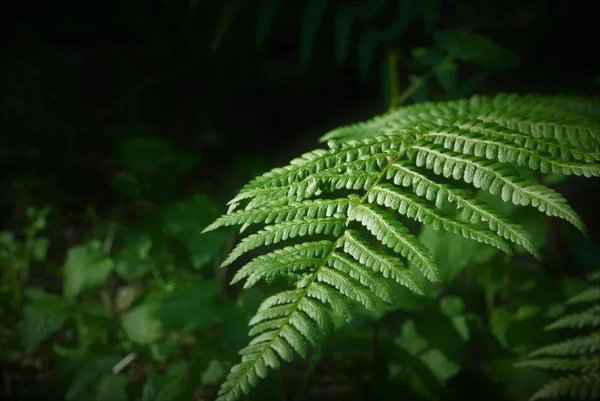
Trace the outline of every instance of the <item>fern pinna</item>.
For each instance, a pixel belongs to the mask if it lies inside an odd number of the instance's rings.
[[[561,195],[551,188],[522,176],[527,170],[590,177],[600,175],[600,99],[511,95],[501,94],[494,97],[475,96],[466,100],[419,104],[397,109],[366,122],[340,128],[324,135],[328,148],[312,151],[251,181],[229,203],[229,211],[204,230],[209,231],[223,226],[265,224],[263,229],[244,238],[222,264],[227,266],[249,250],[294,239],[295,243],[257,257],[236,272],[232,283],[244,280],[246,289],[263,280],[285,277],[294,283],[293,288],[266,298],[250,322],[252,342],[240,351],[242,361],[232,368],[219,391],[219,401],[238,399],[267,374],[268,368],[279,368],[280,360],[291,361],[295,353],[305,357],[309,344],[316,344],[332,325],[331,314],[338,313],[350,320],[353,302],[376,311],[395,301],[389,283],[393,280],[421,294],[420,276],[436,282],[439,276],[432,254],[399,219],[399,215],[511,252],[518,246],[537,256],[528,233],[463,187],[467,184],[519,205],[531,205],[547,215],[565,219],[583,231],[582,221]],[[341,196],[339,189],[351,193]],[[312,240],[317,233],[320,240]]]
[[[565,314],[547,326],[546,330],[572,329],[577,330],[577,335],[572,338],[540,348],[530,353],[526,359],[516,365],[520,367],[528,367],[560,372],[560,376],[548,382],[529,399],[532,401],[542,399],[558,399],[562,397],[569,397],[573,399],[592,400],[600,400],[600,269],[589,276],[591,286],[572,298],[567,302],[568,306],[582,305],[584,309],[577,312]]]

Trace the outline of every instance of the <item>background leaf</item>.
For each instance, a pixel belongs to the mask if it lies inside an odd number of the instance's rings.
[[[101,243],[95,239],[86,244],[80,245],[72,248],[68,251],[66,261],[63,269],[64,275],[63,290],[65,298],[72,299],[84,291],[102,286],[110,274],[113,268],[113,261],[104,254]]]
[[[301,26],[300,41],[300,59],[303,64],[307,64],[311,56],[318,30],[320,26],[328,4],[327,0],[308,0],[305,7]]]

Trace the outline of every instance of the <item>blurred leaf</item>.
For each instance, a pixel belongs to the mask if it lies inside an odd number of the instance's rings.
[[[385,30],[382,36],[389,41],[396,41],[400,39],[408,27],[420,13],[423,7],[423,2],[410,1],[404,6],[390,25]]]
[[[182,378],[178,377],[169,376],[167,377],[149,377],[144,384],[143,390],[142,401],[189,401],[192,397],[191,390]]]
[[[128,399],[126,391],[126,388],[129,382],[129,378],[121,375],[108,375],[103,377],[98,385],[96,401],[127,401]]]
[[[394,343],[399,346],[403,349],[410,354],[415,356],[419,354],[428,348],[429,344],[427,340],[418,333],[416,327],[415,322],[411,319],[404,323],[402,327],[400,335],[395,338]]]
[[[150,350],[153,358],[157,361],[165,361],[176,354],[180,349],[181,345],[178,339],[179,333],[175,332],[170,332],[166,337],[150,345]]]
[[[379,43],[381,37],[381,33],[375,28],[367,24],[362,31],[357,46],[357,53],[359,72],[360,82],[365,83],[368,77],[370,67],[375,50],[375,49]]]
[[[212,303],[220,291],[220,281],[215,279],[200,282],[193,287],[171,295],[161,303],[157,310],[156,315],[161,322],[166,325],[181,328],[184,332],[189,333],[206,328],[211,324],[215,316],[215,309]]]
[[[216,385],[224,377],[227,372],[227,368],[220,360],[214,359],[209,362],[209,364],[203,372],[201,378],[201,385]]]
[[[114,301],[115,311],[118,313],[126,311],[133,303],[141,293],[141,289],[133,285],[123,286],[117,289]]]
[[[282,0],[261,0],[258,9],[258,18],[256,42],[257,47],[260,51],[264,47],[268,34],[274,21],[276,15],[282,4]]]
[[[451,61],[447,60],[435,67],[434,72],[437,79],[440,84],[445,91],[450,93],[455,90],[457,84],[458,76],[458,65]]]
[[[152,267],[152,261],[150,260],[140,258],[138,252],[130,248],[124,248],[115,258],[115,271],[118,276],[129,282],[137,280],[143,277],[151,271]]]
[[[223,37],[230,28],[238,13],[244,1],[232,0],[227,0],[222,3],[221,8],[221,12],[217,21],[215,32],[211,44],[211,50],[215,51],[220,45]]]
[[[42,237],[38,237],[33,241],[31,251],[32,260],[36,262],[41,262],[45,260],[47,252],[50,242],[48,238]]]
[[[156,305],[142,304],[125,314],[122,324],[123,329],[130,340],[141,345],[147,345],[152,343],[161,338],[163,334],[163,330],[161,322],[154,317]]]
[[[320,26],[327,7],[327,0],[307,0],[302,21],[300,40],[300,58],[303,64],[307,64],[310,58],[318,30]]]
[[[490,320],[490,327],[492,332],[499,342],[503,347],[508,348],[507,334],[508,330],[513,318],[506,308],[502,307],[498,307],[493,310]]]
[[[367,1],[363,1],[361,5],[353,7],[353,13],[358,17],[364,19],[369,19],[374,18],[381,8],[386,2],[388,0],[371,0]]]
[[[426,29],[429,33],[434,32],[438,16],[439,16],[439,10],[441,6],[442,0],[424,0],[425,5],[424,14],[424,21]]]
[[[175,236],[187,246],[192,264],[195,268],[200,268],[205,265],[216,257],[220,255],[222,247],[225,243],[227,239],[227,234],[222,232],[213,232],[201,234],[202,229],[211,222],[218,216],[220,211],[215,202],[207,196],[199,194],[191,197],[185,202],[177,203],[167,206],[162,213],[168,232]]]
[[[29,297],[33,299],[23,308],[23,317],[19,325],[22,346],[27,350],[33,349],[52,334],[60,330],[66,321],[67,317],[67,307],[63,300],[57,295],[46,293],[40,290],[35,292],[31,290],[28,293]]]
[[[220,255],[223,247],[227,240],[228,236],[226,233],[220,232],[211,232],[202,234],[200,231],[196,231],[188,241],[188,250],[192,265],[195,269],[199,269],[206,265]]]
[[[415,90],[412,91],[411,97],[415,103],[425,102],[428,101],[429,96],[428,93],[428,85],[426,80],[422,77],[417,75],[412,74],[408,76],[411,86],[415,85]]]
[[[14,258],[17,249],[17,245],[14,238],[14,233],[7,231],[2,231],[0,234],[0,262],[6,263],[10,260]]]
[[[247,344],[249,338],[247,328],[249,319],[246,316],[235,304],[228,303],[220,305],[218,315],[221,319],[217,336],[220,347],[226,357],[232,359],[237,358],[237,352]]]
[[[456,58],[467,62],[471,62],[490,69],[499,70],[507,70],[517,67],[521,62],[520,58],[513,52],[506,48],[497,45],[487,38],[483,36],[464,32],[448,30],[437,31],[435,38],[437,43],[451,55]]]
[[[412,57],[419,67],[435,67],[443,63],[446,57],[446,56],[442,51],[435,47],[430,48],[416,47],[411,50]]]
[[[440,301],[440,311],[447,316],[451,317],[456,316],[462,314],[465,308],[464,301],[463,303],[462,299],[456,296],[445,296]]]
[[[115,356],[95,356],[87,361],[80,361],[74,378],[65,396],[65,401],[79,401],[88,399],[99,390],[99,382],[100,378],[111,373],[113,366],[119,362],[119,358]]]
[[[427,225],[422,227],[419,238],[429,250],[430,249],[436,260],[442,282],[449,283],[457,274],[461,272],[476,251],[484,247],[474,241],[468,239],[448,231],[441,231]]]
[[[334,25],[335,60],[338,67],[342,66],[346,58],[350,46],[351,36],[351,30],[354,17],[351,12],[350,9],[346,3],[340,3],[335,16]]]
[[[82,292],[91,289],[99,287],[105,283],[113,268],[113,261],[104,255],[101,243],[96,239],[85,244],[74,247],[68,251],[66,260],[63,271],[64,276],[63,283],[63,288],[64,296],[69,299],[73,299]]]
[[[431,371],[441,385],[444,386],[448,380],[460,371],[460,366],[449,360],[439,349],[431,349],[424,352],[421,356],[421,358]]]

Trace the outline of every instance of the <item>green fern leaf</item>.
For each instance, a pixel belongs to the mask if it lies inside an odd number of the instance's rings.
[[[518,205],[531,205],[550,216],[563,218],[583,230],[583,223],[561,195],[546,186],[524,180],[513,170],[512,165],[540,171],[598,177],[599,130],[597,101],[579,98],[500,95],[493,98],[478,96],[462,100],[414,105],[397,109],[369,121],[332,131],[324,137],[347,139],[327,142],[327,148],[312,151],[252,180],[229,203],[229,210],[203,231],[209,231],[224,226],[263,224],[263,228],[243,239],[222,264],[229,265],[246,253],[267,245],[278,245],[278,249],[254,258],[235,273],[231,283],[243,281],[245,289],[263,280],[268,283],[281,276],[295,287],[266,298],[250,322],[251,343],[240,351],[241,362],[232,368],[219,392],[219,401],[238,399],[267,374],[267,370],[306,353],[332,326],[331,310],[350,321],[357,305],[380,314],[395,300],[389,284],[393,280],[418,294],[423,293],[416,278],[406,266],[410,263],[432,282],[440,281],[437,266],[430,250],[398,220],[400,216],[510,252],[509,241],[538,256],[527,232],[468,191],[457,187],[456,181],[490,193]],[[578,370],[583,373],[596,368],[596,356],[580,361],[573,358],[556,361],[561,356],[596,350],[588,338],[577,342],[560,344],[539,354],[553,357],[530,362],[531,366]],[[600,326],[600,308],[593,306],[586,310],[557,319],[549,328]],[[581,293],[573,302],[598,300],[598,292]],[[453,178],[451,182],[440,182],[438,177]],[[294,245],[284,245],[289,240],[297,241]],[[340,197],[339,191],[351,192]]]
[[[586,400],[584,399],[594,400],[600,398],[600,374],[596,373],[586,374],[588,375],[562,377],[549,382],[529,399],[533,401],[541,399],[557,398],[566,396],[575,399]]]
[[[538,349],[532,352],[529,356],[532,357],[543,355],[562,356],[577,354],[591,354],[594,352],[600,352],[600,331],[589,335],[573,338]]]

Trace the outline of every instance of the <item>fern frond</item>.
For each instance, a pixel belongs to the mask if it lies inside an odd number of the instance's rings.
[[[543,399],[555,399],[561,397],[569,397],[573,399],[586,400],[597,400],[600,396],[600,374],[596,373],[590,373],[590,374],[578,376],[572,375],[566,377],[562,377],[551,381],[544,385],[544,387],[534,394],[530,399],[532,401]]]
[[[565,328],[576,328],[580,329],[584,327],[600,327],[600,305],[595,305],[582,312],[569,314],[560,318],[546,327],[547,330],[551,330]]]
[[[568,376],[560,377],[548,383],[532,396],[531,400],[546,398],[555,398],[569,395],[573,398],[592,399],[600,395],[600,375],[600,333],[597,329],[590,333],[579,335],[538,349],[530,353],[526,359],[518,363],[518,367],[528,367],[552,371],[569,372]],[[559,318],[545,328],[549,330],[567,328],[600,327],[600,307],[597,303],[598,289],[595,285],[568,300],[567,304],[575,304],[587,303],[592,305],[582,312],[567,314]]]
[[[532,359],[518,363],[517,366],[525,368],[528,367],[548,370],[565,371],[577,371],[585,373],[590,372],[595,372],[600,370],[600,358],[595,358],[590,358],[572,359],[556,358]]]
[[[414,292],[421,294],[423,293],[412,274],[404,265],[401,261],[373,248],[365,241],[361,237],[359,233],[353,230],[347,230],[341,242],[343,246],[343,250],[350,255],[361,264],[377,272],[381,272],[384,278],[392,278],[400,284],[405,286]]]
[[[447,149],[464,154],[480,157],[505,163],[512,163],[545,173],[554,173],[566,175],[576,175],[588,177],[600,176],[600,165],[574,162],[546,156],[538,152],[537,149],[531,150],[506,141],[493,138],[484,135],[458,129],[452,130],[444,130],[434,129],[423,137]]]
[[[577,354],[591,354],[594,352],[600,352],[600,331],[586,336],[583,336],[570,339],[538,349],[529,354],[530,357],[544,355],[561,356]]]
[[[550,216],[555,216],[567,220],[583,232],[585,228],[579,216],[575,213],[562,196],[550,188],[522,179],[508,167],[502,164],[491,162],[485,159],[466,157],[462,154],[433,145],[429,147],[422,145],[416,145],[411,147],[408,154],[418,167],[425,167],[432,170],[436,174],[473,184],[476,188],[485,190],[493,195],[500,194],[503,201],[510,201],[516,205],[531,205]]]
[[[600,301],[600,287],[590,287],[579,294],[573,297],[567,301],[567,304],[586,303],[596,302]]]
[[[393,179],[394,184],[412,188],[415,194],[435,203],[438,208],[447,202],[456,204],[461,213],[461,218],[472,223],[487,222],[490,229],[502,237],[522,246],[537,257],[537,252],[531,242],[529,234],[520,226],[511,222],[494,210],[465,191],[454,188],[444,184],[439,184],[420,173],[407,161],[393,163],[388,170],[386,178]]]
[[[333,242],[324,240],[316,242],[308,242],[286,247],[264,255],[259,256],[251,261],[239,270],[232,280],[232,284],[246,278],[245,288],[247,288],[253,285],[261,279],[272,277],[285,272],[289,272],[306,268],[315,265],[319,265],[323,259],[333,248]]]
[[[504,252],[511,253],[510,247],[499,237],[493,233],[479,229],[467,223],[447,217],[443,216],[427,204],[416,197],[409,194],[403,193],[390,184],[379,184],[370,191],[368,199],[369,203],[374,203],[397,210],[399,213],[438,230],[444,230],[453,232],[466,238],[475,240],[496,247]]]
[[[232,250],[227,258],[220,266],[225,266],[231,263],[245,253],[261,246],[274,244],[292,238],[309,235],[320,234],[339,236],[345,228],[345,219],[337,217],[326,217],[318,219],[308,218],[307,217],[297,220],[285,221],[271,226],[267,226],[262,230],[245,238]]]
[[[584,227],[579,217],[559,193],[543,185],[525,180],[513,170],[513,165],[535,170],[588,177],[600,175],[600,127],[597,100],[499,95],[493,98],[479,96],[451,102],[418,104],[394,110],[374,119],[330,132],[324,138],[341,138],[345,141],[329,141],[326,148],[306,153],[283,167],[274,169],[252,180],[229,202],[229,210],[203,231],[209,231],[223,226],[263,224],[263,228],[241,240],[222,265],[229,265],[247,252],[269,245],[277,245],[281,248],[254,258],[234,274],[232,284],[243,280],[246,289],[264,279],[267,283],[281,276],[296,287],[267,298],[251,320],[251,343],[240,351],[242,361],[231,370],[219,392],[219,401],[238,399],[266,375],[267,367],[278,368],[280,360],[289,361],[297,354],[301,356],[333,326],[329,309],[350,321],[355,305],[377,312],[385,311],[385,304],[394,304],[394,295],[389,285],[392,279],[419,295],[423,292],[407,265],[417,268],[429,281],[438,282],[440,277],[432,252],[398,220],[402,216],[511,253],[507,240],[538,256],[528,232],[467,191],[456,186],[457,181],[488,192],[514,204],[535,207],[541,212],[567,220],[583,231]],[[578,314],[566,316],[549,327],[600,327],[600,310],[592,308]],[[577,344],[563,344],[553,352],[596,349],[583,341]],[[566,360],[556,366],[589,369]],[[590,301],[598,294],[581,294],[580,299]],[[440,182],[438,176],[452,178],[454,182]],[[293,240],[299,243],[285,246],[285,241]]]

